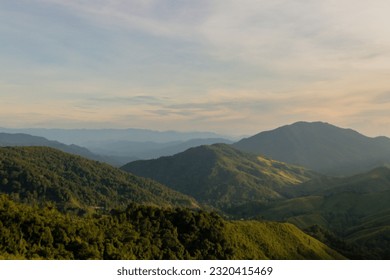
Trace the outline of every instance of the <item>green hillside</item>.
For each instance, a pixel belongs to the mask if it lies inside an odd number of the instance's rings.
[[[390,258],[390,252],[390,169],[384,167],[375,169],[370,172],[347,178],[336,178],[327,181],[326,185],[322,185],[314,186],[312,181],[296,188],[297,193],[301,192],[300,188],[304,189],[304,192],[308,192],[309,187],[313,187],[311,194],[269,204],[266,209],[259,210],[258,214],[267,219],[281,221],[286,221],[294,224],[303,229],[317,225],[332,232],[337,236],[359,247],[365,252],[363,255],[368,258]]]
[[[124,210],[113,211],[109,214],[88,216],[83,217],[62,213],[53,208],[48,207],[40,208],[14,202],[8,196],[3,194],[0,198],[0,259],[342,259],[343,257],[320,242],[305,234],[292,225],[266,222],[245,221],[231,222],[226,221],[214,213],[177,208],[164,209],[131,204]]]
[[[55,203],[57,207],[66,210],[84,211],[94,209],[109,209],[115,207],[124,207],[131,202],[135,202],[163,206],[177,206],[198,207],[193,199],[169,189],[162,185],[149,179],[140,178],[105,164],[85,159],[81,157],[68,154],[51,148],[39,147],[9,147],[0,149],[0,192],[10,194],[15,200],[31,203]]]
[[[233,147],[243,151],[266,156],[281,161],[302,166],[315,171],[332,175],[351,175],[366,171],[382,165],[390,163],[390,139],[386,137],[382,137],[370,138],[350,129],[345,129],[337,127],[327,123],[319,122],[298,122],[293,124],[280,127],[270,131],[265,131],[250,137],[243,139],[238,142],[233,144]]]
[[[305,234],[294,225],[286,223],[250,221],[236,221],[227,223],[227,233],[226,237],[232,245],[234,249],[233,259],[343,259],[344,257],[324,244],[309,235]]]
[[[227,144],[215,144],[208,146],[200,146],[169,157],[162,157],[158,159],[132,162],[122,167],[122,169],[144,177],[152,178],[180,192],[190,195],[201,202],[225,210],[232,207],[254,201],[263,202],[283,198],[283,191],[294,185],[306,181],[314,175],[302,168],[238,151]]]

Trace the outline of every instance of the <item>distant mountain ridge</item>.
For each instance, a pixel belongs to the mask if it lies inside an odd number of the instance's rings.
[[[192,147],[204,145],[209,145],[217,143],[224,143],[229,144],[233,142],[223,138],[202,138],[198,139],[192,139],[185,141],[176,141],[160,143],[149,141],[140,142],[128,141],[111,141],[95,143],[91,142],[88,146],[90,150],[98,154],[110,156],[123,156],[132,157],[138,159],[154,159],[163,156],[173,155],[184,151]],[[122,165],[129,162],[130,160],[122,164]]]
[[[214,144],[201,146],[189,149],[184,152],[172,156],[151,160],[136,161],[123,166],[122,169],[143,177],[151,178],[164,184],[178,191],[192,196],[200,202],[222,209],[252,201],[265,201],[283,198],[283,189],[309,180],[313,174],[302,168],[238,151],[227,144]]]
[[[44,137],[50,140],[55,140],[67,144],[74,144],[84,146],[92,142],[125,141],[143,142],[150,141],[160,143],[176,141],[187,141],[193,139],[216,138],[231,138],[226,136],[221,135],[211,132],[190,132],[168,131],[160,131],[145,129],[127,128],[129,129],[56,129],[34,128],[23,128],[19,129],[5,128],[0,128],[0,132],[13,133],[24,133],[36,136]]]
[[[201,145],[219,143],[226,143],[231,144],[233,141],[211,132],[187,132],[165,131],[157,131],[142,129],[38,129],[34,128],[26,129],[14,129],[0,128],[0,134],[2,130],[4,146],[47,146],[59,149],[63,151],[83,156],[88,158],[105,162],[118,167],[130,162],[139,159],[149,159],[176,154],[189,148]],[[0,137],[0,146],[2,145]]]
[[[75,145],[74,144],[68,145],[55,141],[49,140],[43,137],[28,135],[30,134],[18,133],[12,134],[8,133],[4,133],[0,132],[0,147],[13,146],[41,146],[54,148],[65,152],[73,154],[78,155],[91,159],[97,159],[98,157],[97,155],[92,153],[86,148]]]
[[[359,173],[390,162],[390,139],[386,137],[381,137],[371,138],[363,135],[353,130],[340,128],[324,122],[298,122],[293,124],[280,127],[274,130],[262,132],[251,137],[243,139],[233,144],[233,147],[246,152],[262,155],[281,161],[302,166],[316,171],[334,175],[349,175]]]

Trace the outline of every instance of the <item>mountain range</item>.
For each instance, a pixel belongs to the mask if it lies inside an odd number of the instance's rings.
[[[216,138],[217,134],[203,132],[185,133],[171,131],[161,132],[157,131],[136,129],[118,130],[120,129],[82,130],[50,129],[10,129],[0,128],[0,134],[0,146],[46,146],[56,148],[63,151],[82,156],[95,160],[105,162],[118,167],[135,160],[156,158],[175,154],[195,146],[218,143],[232,143],[231,140],[224,138]],[[199,138],[190,138],[192,137],[201,137]]]
[[[153,259],[157,258],[188,259],[211,258],[234,259],[260,258],[265,259],[341,259],[345,257],[355,259],[390,259],[390,245],[390,175],[388,147],[389,139],[385,137],[369,138],[355,131],[320,122],[298,122],[243,139],[233,144],[202,145],[211,139],[188,141],[189,145],[203,144],[169,156],[130,162],[119,169],[103,163],[57,150],[76,147],[26,135],[0,135],[0,153],[0,211],[1,222],[0,258],[80,258],[111,259],[130,258]],[[131,149],[127,144],[139,145],[129,140],[106,141],[107,149],[118,143],[117,151]],[[186,141],[179,140],[175,142],[157,143],[173,151],[176,144],[186,147]],[[155,143],[151,142],[144,145],[152,148]],[[32,145],[36,147],[14,147]]]
[[[50,140],[55,140],[67,144],[74,144],[82,146],[88,146],[90,142],[96,144],[101,142],[101,143],[113,141],[122,141],[145,142],[149,141],[159,143],[164,143],[177,141],[184,142],[192,139],[219,138],[229,139],[232,137],[225,136],[211,132],[190,132],[168,131],[159,131],[153,130],[132,128],[124,129],[56,129],[34,128],[22,128],[18,129],[12,128],[4,128],[0,127],[0,132],[11,133],[22,133],[44,137]]]

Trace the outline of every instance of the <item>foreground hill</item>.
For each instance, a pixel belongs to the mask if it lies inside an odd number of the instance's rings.
[[[284,190],[291,186],[307,181],[313,174],[300,167],[293,166],[261,157],[241,152],[225,144],[217,144],[209,146],[202,146],[189,149],[184,152],[168,157],[164,157],[154,160],[136,161],[123,166],[122,169],[144,177],[152,178],[178,191],[192,196],[201,202],[225,210],[230,207],[239,205],[251,201],[268,201],[282,198]]]
[[[243,151],[265,156],[288,163],[300,165],[315,171],[322,172],[333,175],[350,175],[367,171],[373,168],[390,162],[390,139],[385,137],[370,138],[350,129],[343,129],[326,123],[318,122],[309,123],[307,122],[299,122],[291,125],[284,126],[270,131],[266,131],[245,139],[233,144],[233,147]]]
[[[169,189],[159,183],[132,175],[105,164],[89,160],[46,147],[9,147],[0,149],[0,192],[7,193],[18,200],[32,203],[53,202],[62,209],[86,210],[100,208],[124,207],[131,202],[138,202],[152,205],[169,206],[181,206],[196,207],[196,203],[193,199]]]
[[[109,214],[83,217],[63,214],[54,209],[46,208],[41,209],[24,204],[16,203],[6,195],[0,195],[0,258],[7,259],[343,259],[344,257],[317,240],[305,234],[293,225],[267,222],[229,222],[224,220],[216,214],[202,211],[193,211],[186,209],[164,209],[131,204],[125,210],[113,211]]]
[[[333,233],[337,236],[360,248],[357,258],[362,255],[366,258],[377,258],[390,259],[390,168],[381,167],[366,173],[346,178],[335,178],[320,182],[319,180],[306,183],[299,186],[294,190],[297,197],[283,201],[270,203],[265,210],[263,205],[258,211],[263,218],[293,223],[303,229],[309,228],[316,225]]]

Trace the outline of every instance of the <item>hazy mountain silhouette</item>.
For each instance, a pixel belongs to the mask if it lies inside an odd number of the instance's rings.
[[[114,141],[124,141],[143,142],[147,141],[159,143],[163,143],[177,141],[187,141],[192,139],[215,138],[229,138],[212,132],[189,132],[167,131],[159,131],[144,129],[128,128],[130,129],[56,129],[34,128],[11,129],[9,128],[0,128],[0,131],[8,133],[24,133],[32,135],[44,137],[50,140],[55,140],[67,144],[74,144],[87,147],[91,144],[95,145],[99,143]]]
[[[148,141],[141,142],[127,141],[109,141],[102,143],[92,143],[88,146],[90,150],[98,154],[110,156],[126,156],[136,158],[123,163],[123,164],[138,159],[154,159],[163,156],[173,155],[186,150],[192,147],[203,145],[208,145],[218,143],[232,143],[232,141],[221,138],[206,138],[204,139],[193,139],[185,141],[177,141],[161,143]]]
[[[72,144],[68,145],[62,143],[57,141],[49,140],[43,137],[37,136],[33,136],[28,134],[20,133],[13,134],[0,132],[0,147],[13,146],[36,146],[49,147],[53,148],[72,154],[81,156],[90,159],[108,163],[114,166],[120,166],[130,161],[137,160],[138,158],[131,156],[126,156],[122,154],[114,155],[108,155],[93,153],[87,148]]]
[[[0,146],[4,147],[9,146],[42,146],[54,148],[65,152],[81,156],[92,159],[96,159],[99,157],[95,154],[94,154],[87,149],[73,144],[69,145],[64,144],[57,141],[52,141],[47,139],[43,137],[28,135],[30,134],[16,133],[18,134],[2,133],[0,131]]]

